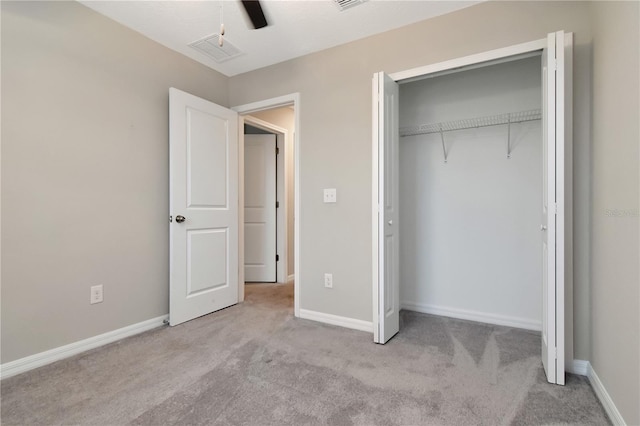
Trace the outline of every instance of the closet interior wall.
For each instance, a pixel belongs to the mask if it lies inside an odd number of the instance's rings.
[[[542,259],[540,230],[542,197],[542,121],[536,120],[526,122],[400,137],[400,287],[401,307],[405,309],[539,330],[541,326],[541,285]],[[541,57],[535,57],[429,78],[400,85],[400,119],[401,135],[421,125],[541,109]]]

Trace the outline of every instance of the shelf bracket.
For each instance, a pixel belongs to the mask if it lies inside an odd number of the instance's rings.
[[[511,127],[511,117],[509,117],[508,126],[507,146],[507,159],[511,159],[511,150],[510,137],[511,131],[510,133]]]
[[[444,134],[442,130],[442,128],[440,132],[441,138],[443,151],[444,157],[444,162],[446,165],[447,161],[448,153],[447,154],[446,147],[444,138]]]

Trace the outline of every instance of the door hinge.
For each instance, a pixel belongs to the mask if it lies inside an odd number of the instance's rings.
[[[554,205],[555,211],[556,216],[558,212],[558,206],[556,202]]]
[[[170,223],[172,223],[172,215],[170,215],[169,220]]]
[[[276,254],[276,262],[280,261],[279,260],[279,256],[280,255]]]
[[[276,201],[276,208],[279,208],[280,204],[279,206],[279,201]]]
[[[277,156],[279,153],[279,149],[277,146],[275,150],[276,154]]]

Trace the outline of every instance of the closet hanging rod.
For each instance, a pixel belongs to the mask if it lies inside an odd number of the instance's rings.
[[[416,126],[404,127],[400,127],[400,137],[426,134],[441,133],[462,130],[485,127],[526,122],[540,120],[542,115],[541,109],[530,110],[466,119],[436,123],[424,124]]]

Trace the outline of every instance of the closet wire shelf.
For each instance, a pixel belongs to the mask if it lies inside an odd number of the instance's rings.
[[[436,123],[424,124],[416,126],[400,127],[400,137],[455,131],[485,127],[526,122],[533,121],[541,119],[541,109],[529,110],[467,119],[458,120]]]
[[[466,119],[444,122],[418,125],[420,126],[403,127],[399,128],[401,137],[429,134],[439,133],[441,137],[442,146],[444,157],[444,162],[447,163],[448,155],[444,138],[444,133],[454,131],[502,125],[508,125],[507,141],[506,145],[507,151],[507,158],[511,159],[511,124],[540,120],[542,116],[541,108],[540,109],[530,110]]]

